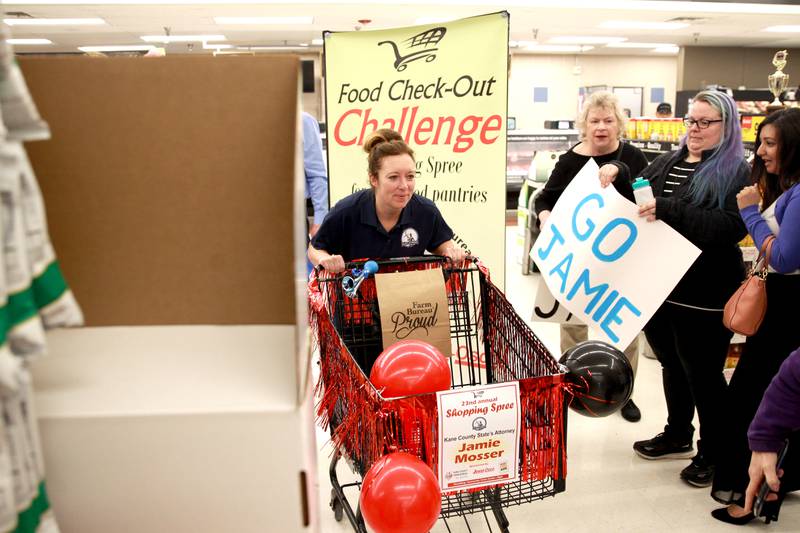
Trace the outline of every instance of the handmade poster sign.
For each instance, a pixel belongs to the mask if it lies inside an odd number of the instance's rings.
[[[561,323],[580,324],[581,322],[552,295],[545,284],[540,284],[537,288],[533,312],[531,317],[532,321]]]
[[[638,215],[638,207],[623,197],[612,187],[601,188],[599,180],[597,163],[590,159],[561,195],[530,253],[552,295],[577,318],[598,332],[600,339],[624,350],[644,326],[699,255],[701,251],[663,221],[648,222]]]

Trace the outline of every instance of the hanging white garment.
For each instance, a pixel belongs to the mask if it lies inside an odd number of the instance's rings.
[[[24,140],[41,140],[50,138],[49,126],[41,117],[28,89],[21,71],[14,57],[12,47],[7,43],[10,33],[6,25],[1,25],[0,30],[0,109],[2,109],[3,120],[9,139]]]
[[[41,318],[46,328],[83,326],[83,314],[72,292],[68,287],[59,267],[47,228],[45,207],[40,188],[24,147],[21,143],[9,143],[9,148],[17,159],[18,165],[19,187],[21,198],[24,238],[26,245],[27,261],[32,277],[32,287]]]

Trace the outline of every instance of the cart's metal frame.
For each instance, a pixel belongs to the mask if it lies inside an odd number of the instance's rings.
[[[451,276],[464,276],[470,280],[462,292],[448,293],[452,338],[466,338],[466,358],[470,363],[465,374],[460,364],[458,377],[451,358],[451,376],[459,378],[461,384],[454,387],[496,382],[489,359],[492,355],[486,330],[492,328],[489,318],[489,287],[500,293],[488,280],[484,272],[474,264],[456,268],[448,264],[445,259],[437,256],[426,256],[419,258],[407,258],[379,261],[380,267],[402,267],[431,263],[441,263],[446,280]],[[530,502],[554,495],[565,490],[565,464],[559,461],[559,476],[536,481],[519,481],[474,492],[461,492],[443,495],[441,517],[450,532],[447,519],[459,516],[464,519],[468,531],[473,531],[467,517],[480,512],[488,529],[492,531],[490,512],[501,532],[509,532],[509,522],[502,507]],[[321,290],[335,293],[333,308],[329,312],[337,332],[355,360],[361,363],[370,357],[369,353],[381,347],[379,314],[376,303],[367,302],[368,311],[375,317],[368,329],[363,323],[352,328],[347,325],[348,316],[365,312],[365,302],[347,298],[342,294],[341,275],[320,279]],[[360,490],[361,482],[340,483],[336,471],[343,452],[337,449],[333,455],[329,470],[332,489],[329,504],[338,522],[346,516],[357,533],[368,533],[359,506],[354,511],[345,494],[346,490]],[[505,361],[505,371],[528,378],[533,371],[524,361],[509,362]],[[354,457],[348,457],[351,469],[363,477],[367,468]],[[481,348],[486,355],[485,382],[477,367]],[[564,419],[563,446],[566,447],[566,402],[560,411]],[[514,313],[513,308],[509,310],[521,326],[527,328],[523,321]],[[360,266],[361,261],[347,264],[348,269]],[[332,430],[338,425],[334,416],[331,420]],[[525,418],[525,424],[534,424],[531,416]],[[484,330],[483,340],[477,331],[481,326]],[[480,281],[476,287],[475,276]]]

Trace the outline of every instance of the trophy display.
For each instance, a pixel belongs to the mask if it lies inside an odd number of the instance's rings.
[[[783,108],[782,104],[779,97],[788,86],[789,79],[789,75],[783,72],[787,63],[788,53],[786,49],[775,53],[772,63],[776,68],[775,72],[769,75],[768,80],[769,88],[775,98],[772,103],[768,106],[768,111],[771,111]]]

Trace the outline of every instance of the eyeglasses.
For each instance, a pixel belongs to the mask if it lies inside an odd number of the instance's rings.
[[[688,129],[695,125],[700,129],[705,129],[709,128],[712,123],[723,122],[722,119],[711,120],[707,119],[701,119],[697,120],[687,117],[682,120]]]

